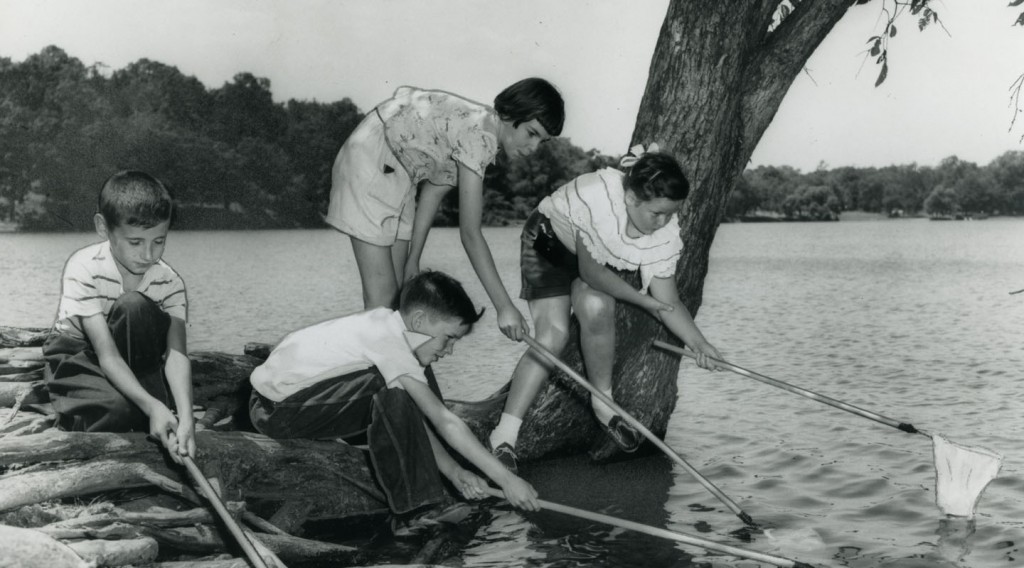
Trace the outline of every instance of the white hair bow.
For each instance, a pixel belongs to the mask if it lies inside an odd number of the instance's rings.
[[[628,154],[622,157],[620,161],[620,166],[624,168],[631,168],[636,164],[640,157],[644,155],[645,153],[658,152],[660,149],[657,143],[652,143],[645,149],[642,144],[635,145],[629,150]]]

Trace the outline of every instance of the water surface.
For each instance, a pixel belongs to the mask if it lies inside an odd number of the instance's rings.
[[[680,395],[666,441],[768,531],[747,535],[736,517],[678,467],[657,456],[597,467],[577,458],[528,465],[523,471],[547,499],[824,566],[879,567],[1010,567],[1024,565],[1019,548],[1024,537],[1024,385],[1024,294],[1009,294],[1024,287],[1024,220],[994,218],[984,221],[936,223],[924,220],[723,225],[717,233],[698,324],[731,362],[973,446],[985,446],[1006,455],[1001,474],[983,494],[974,522],[944,520],[934,502],[935,476],[931,442],[730,373],[709,373],[684,362],[680,374]],[[275,341],[292,329],[354,310],[362,304],[349,242],[335,231],[264,232],[172,232],[165,257],[185,278],[190,299],[190,349],[240,352],[246,341]],[[463,566],[622,566],[626,567],[757,566],[761,565],[552,513],[526,515],[496,507],[459,560]],[[70,252],[95,240],[94,235],[0,235],[0,325],[49,326],[56,308],[61,267]],[[499,335],[491,308],[474,333],[456,345],[455,354],[436,366],[443,388],[454,398],[481,399],[506,382],[522,347]],[[487,303],[453,229],[433,230],[423,264],[459,277],[479,304]],[[503,281],[518,294],[518,229],[486,229]]]

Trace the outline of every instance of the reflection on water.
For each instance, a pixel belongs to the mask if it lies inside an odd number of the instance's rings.
[[[826,566],[996,568],[1022,565],[1019,543],[1024,535],[1024,420],[1024,347],[1024,295],[1008,294],[1024,287],[1024,220],[994,219],[976,222],[936,223],[920,220],[802,224],[724,225],[716,237],[698,325],[733,363],[945,436],[964,445],[990,448],[1006,456],[999,475],[982,494],[974,522],[942,518],[935,504],[935,468],[931,442],[727,372],[709,373],[684,362],[679,377],[680,395],[665,441],[768,531],[742,532],[742,522],[680,468],[657,456],[595,467],[578,458],[526,465],[524,472],[547,499],[741,547]],[[290,330],[359,308],[361,295],[349,245],[333,231],[171,233],[166,256],[185,278],[191,302],[190,348],[239,352],[246,341],[275,341]],[[466,547],[465,566],[754,567],[758,564],[550,513],[524,515],[498,507]],[[0,235],[0,325],[48,326],[56,308],[61,266],[70,252],[94,240],[90,235]],[[482,399],[506,382],[523,347],[500,336],[492,310],[435,370],[445,391],[454,399]],[[460,247],[457,230],[438,229],[432,232],[423,265],[453,273],[481,305],[487,299]],[[518,230],[509,228],[486,230],[500,273],[513,294],[518,293]]]

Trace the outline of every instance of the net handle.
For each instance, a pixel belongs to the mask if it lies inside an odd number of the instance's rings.
[[[911,424],[898,421],[833,398],[760,374],[716,358],[707,357],[719,366],[735,373],[819,402],[900,430],[906,433],[921,434],[930,438],[931,434],[916,428]],[[697,355],[684,347],[675,346],[659,340],[654,340],[653,345],[664,350],[691,358],[696,359]]]

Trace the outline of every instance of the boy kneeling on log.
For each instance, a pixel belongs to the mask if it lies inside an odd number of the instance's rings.
[[[273,350],[266,361],[251,373],[250,417],[256,430],[273,438],[357,438],[365,434],[375,475],[400,526],[426,511],[433,514],[446,497],[441,474],[468,499],[484,498],[487,481],[460,466],[435,436],[434,432],[502,489],[508,502],[527,511],[539,509],[536,489],[503,466],[473,434],[466,424],[445,406],[438,388],[429,384],[423,368],[452,352],[455,342],[467,335],[481,316],[459,282],[442,272],[429,271],[419,274],[403,286],[398,310],[380,307],[329,320],[290,333]]]

